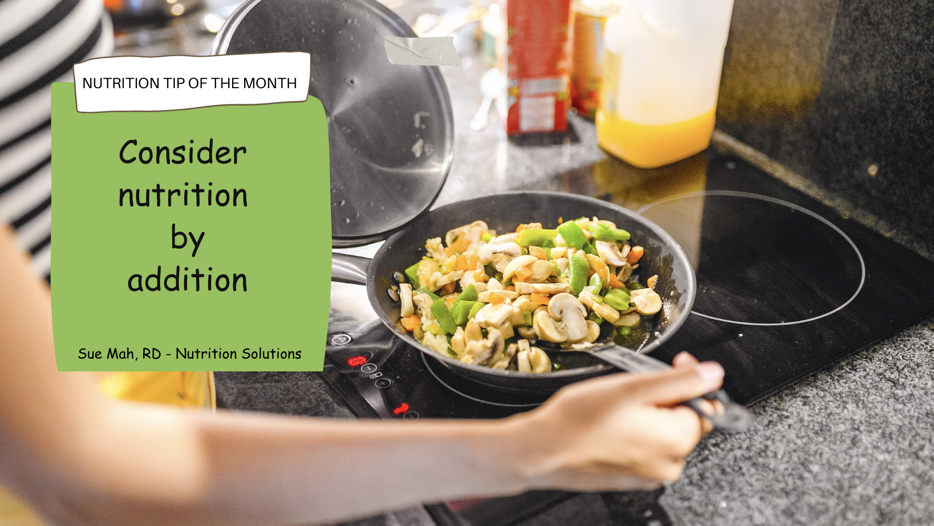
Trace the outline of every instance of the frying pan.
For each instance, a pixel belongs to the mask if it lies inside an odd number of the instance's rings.
[[[655,289],[663,300],[663,306],[652,331],[641,345],[640,353],[649,353],[668,340],[687,318],[695,297],[696,283],[692,266],[680,246],[658,226],[637,214],[611,204],[584,196],[544,192],[515,192],[482,197],[450,204],[423,215],[389,238],[372,259],[336,253],[332,254],[332,278],[336,281],[365,285],[370,304],[384,324],[405,341],[454,373],[501,395],[518,394],[546,398],[565,385],[612,372],[617,370],[586,353],[570,353],[557,357],[568,369],[546,374],[537,374],[494,370],[486,367],[464,363],[425,347],[400,326],[400,304],[391,298],[387,291],[394,285],[393,273],[402,271],[425,256],[425,240],[435,237],[444,237],[447,231],[480,219],[499,233],[513,232],[520,223],[540,222],[547,228],[556,228],[558,218],[597,217],[615,222],[618,226],[630,232],[632,241],[644,247],[645,253],[636,272],[644,279],[656,274],[660,277]],[[604,330],[595,344],[594,351],[614,347],[612,325],[604,324]]]

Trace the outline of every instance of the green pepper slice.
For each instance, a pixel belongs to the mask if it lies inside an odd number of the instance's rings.
[[[478,299],[478,293],[474,284],[471,284],[456,298],[451,307],[452,311],[461,301],[468,301],[473,302]]]
[[[445,333],[450,334],[455,334],[457,327],[454,318],[443,299],[439,299],[431,304],[430,309],[436,319],[438,324]]]
[[[595,239],[605,241],[626,241],[630,239],[630,234],[624,230],[616,228],[612,228],[604,224],[594,223],[590,227],[591,236]]]
[[[524,230],[520,232],[517,238],[517,244],[524,247],[533,246],[541,246],[548,242],[552,242],[558,234],[560,230],[533,229],[535,230]]]
[[[558,233],[560,233],[567,246],[579,249],[583,249],[585,245],[589,243],[582,229],[573,221],[569,221],[564,223],[557,228]]]
[[[606,294],[605,299],[609,305],[618,310],[625,310],[629,308],[630,298],[629,294],[623,289],[618,288],[612,290]]]
[[[415,263],[415,264],[411,266],[404,271],[405,274],[413,285],[417,286],[420,284],[419,279],[417,273],[419,263]]]
[[[578,296],[586,285],[589,269],[589,264],[585,256],[578,252],[571,256],[570,261],[570,284],[574,296]]]
[[[474,318],[477,312],[485,306],[488,304],[486,303],[477,301],[471,308],[468,317],[470,319]]]
[[[586,320],[589,320],[601,325],[604,321],[596,312],[591,312],[586,318]]]
[[[477,302],[476,301],[464,300],[465,301],[455,302],[450,309],[455,323],[456,325],[461,326],[465,325],[469,319],[469,315],[471,310]]]

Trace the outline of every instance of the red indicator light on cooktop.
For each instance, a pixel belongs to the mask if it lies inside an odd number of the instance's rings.
[[[409,409],[409,405],[406,403],[402,403],[402,404],[393,410],[393,414],[398,415],[407,412]]]
[[[352,367],[361,366],[367,362],[367,358],[363,356],[355,356],[347,359],[347,364]]]

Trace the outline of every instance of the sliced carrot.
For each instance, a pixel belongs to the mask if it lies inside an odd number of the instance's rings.
[[[609,268],[606,264],[600,257],[590,254],[586,255],[586,257],[591,269],[600,276],[601,280],[605,283],[607,282],[610,273]]]
[[[615,274],[611,273],[609,275],[608,285],[609,284],[611,288],[615,289],[616,288],[620,288],[624,287],[624,284],[620,282],[617,278]]]
[[[540,260],[547,260],[547,256],[544,249],[540,247],[536,246],[529,246],[529,255],[533,256]]]
[[[415,315],[409,315],[411,316],[402,317],[401,321],[406,330],[413,332],[420,327],[421,322],[419,316]]]
[[[478,257],[477,255],[473,255],[469,257],[468,262],[468,269],[471,270],[476,270],[479,262]]]
[[[466,236],[461,235],[449,246],[458,252],[464,253],[468,249],[469,245],[469,241]]]
[[[441,295],[446,295],[451,294],[455,291],[457,283],[453,282],[443,286],[441,290],[442,290],[443,294]]]
[[[457,257],[455,264],[455,270],[460,271],[464,271],[469,270],[468,261],[468,257],[462,253],[461,255]]]
[[[550,301],[549,297],[545,295],[537,293],[531,293],[531,302],[536,305],[548,305]]]
[[[531,223],[527,224],[521,224],[517,227],[516,232],[519,233],[525,230],[539,230],[543,229],[543,228],[541,223]]]
[[[449,306],[454,303],[455,300],[456,302],[457,296],[458,295],[450,294],[452,295],[445,296],[445,303],[448,307]]]
[[[489,295],[489,303],[496,305],[503,303],[506,299],[506,297],[493,291]]]
[[[513,280],[515,282],[523,282],[527,280],[533,273],[531,269],[527,267],[522,267],[517,269],[514,275]]]
[[[455,255],[455,249],[451,246],[444,248],[444,252],[445,256],[450,257]]]
[[[644,253],[644,248],[640,246],[634,246],[630,251],[625,260],[630,264],[634,264],[640,260]]]

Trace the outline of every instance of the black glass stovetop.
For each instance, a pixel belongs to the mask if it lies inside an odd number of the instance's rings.
[[[678,352],[689,351],[701,360],[718,360],[726,370],[725,389],[735,400],[748,405],[864,347],[912,325],[934,313],[934,263],[839,213],[734,156],[711,151],[656,171],[637,170],[611,159],[536,184],[534,188],[590,195],[635,210],[666,229],[685,249],[697,272],[698,294],[691,315],[674,337],[652,355],[669,363]],[[535,406],[536,400],[492,398],[448,371],[443,365],[391,336],[371,311],[364,287],[333,283],[325,377],[361,418],[407,419],[436,418],[500,418]],[[463,506],[475,525],[511,524],[519,520],[491,506]],[[552,493],[540,495],[534,506],[565,497]]]

